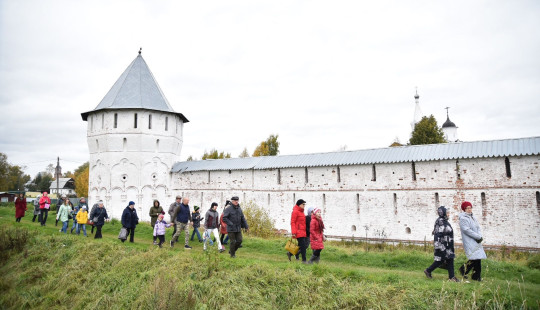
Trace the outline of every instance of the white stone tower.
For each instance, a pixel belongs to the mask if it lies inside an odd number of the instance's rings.
[[[446,107],[447,113],[447,119],[443,125],[442,124],[442,129],[444,133],[445,137],[448,142],[458,142],[457,132],[457,128],[458,128],[451,120],[450,122],[448,111],[449,107]]]
[[[411,122],[411,128],[413,132],[414,130],[415,124],[419,122],[422,118],[423,115],[420,106],[419,101],[419,97],[417,89],[416,88],[416,93],[414,97],[415,99],[415,108],[413,122]]]
[[[80,114],[87,123],[87,140],[90,154],[89,187],[89,195],[88,199],[90,207],[99,200],[103,200],[110,217],[119,218],[129,201],[135,201],[140,220],[149,220],[148,210],[152,205],[153,199],[158,199],[162,206],[170,204],[173,193],[171,193],[171,169],[173,164],[178,161],[183,141],[183,124],[189,122],[184,115],[173,110],[158,85],[139,51],[138,55],[127,68],[94,110]]]

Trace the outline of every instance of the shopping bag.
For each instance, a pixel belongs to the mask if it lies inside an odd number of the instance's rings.
[[[118,239],[122,240],[126,240],[127,238],[127,234],[128,232],[126,228],[124,227],[122,227],[119,234]]]
[[[293,255],[296,255],[299,251],[299,247],[296,242],[293,241],[293,238],[289,239],[291,240],[288,240],[285,246],[285,249]]]

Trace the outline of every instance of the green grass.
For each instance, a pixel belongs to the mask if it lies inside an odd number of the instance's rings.
[[[234,260],[224,253],[218,254],[214,245],[211,251],[203,252],[200,242],[190,242],[194,249],[190,251],[182,249],[183,234],[176,248],[158,248],[152,245],[152,230],[148,224],[142,223],[137,227],[134,244],[122,243],[116,238],[121,225],[116,221],[106,224],[103,230],[104,238],[100,240],[59,233],[60,227],[54,227],[54,212],[50,213],[48,224],[45,228],[31,222],[30,212],[20,223],[15,223],[13,207],[0,207],[1,266],[0,271],[0,309],[91,309],[95,308],[120,309],[403,309],[538,309],[540,305],[540,271],[538,267],[538,254],[511,252],[506,253],[488,252],[490,259],[483,261],[483,283],[450,283],[445,270],[434,271],[434,280],[428,280],[421,271],[431,264],[433,259],[430,247],[375,245],[345,242],[326,242],[319,265],[306,265],[287,261],[284,249],[285,238],[263,239],[244,235],[244,247],[239,250]],[[459,252],[455,264],[466,261],[464,255]],[[173,229],[169,229],[166,236],[168,242]]]

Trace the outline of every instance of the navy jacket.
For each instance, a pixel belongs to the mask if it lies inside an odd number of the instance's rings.
[[[135,228],[138,223],[139,218],[138,217],[135,209],[131,209],[129,206],[124,209],[121,220],[122,226],[128,228]]]
[[[173,219],[177,222],[183,223],[186,224],[190,221],[192,220],[191,215],[191,213],[188,205],[184,205],[183,203],[179,205],[181,206],[177,208],[176,208],[173,215]]]

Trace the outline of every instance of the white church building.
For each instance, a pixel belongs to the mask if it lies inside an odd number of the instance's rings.
[[[308,154],[179,162],[179,156],[182,148],[183,125],[190,121],[182,114],[174,111],[156,82],[140,52],[95,109],[81,114],[84,121],[88,122],[87,137],[90,154],[89,199],[90,205],[102,199],[110,215],[118,219],[130,200],[135,201],[139,216],[149,221],[148,211],[154,199],[159,200],[166,210],[176,195],[187,196],[205,212],[213,201],[220,203],[220,213],[225,200],[236,194],[242,202],[252,201],[267,210],[276,223],[276,228],[290,230],[290,215],[295,201],[301,198],[307,201],[307,206],[321,207],[326,224],[326,234],[334,236],[380,238],[414,241],[430,240],[438,206],[443,205],[452,208],[451,222],[458,242],[460,238],[457,216],[461,202],[468,199],[473,205],[473,210],[483,228],[485,244],[540,248],[540,137],[487,141],[465,142]]]

